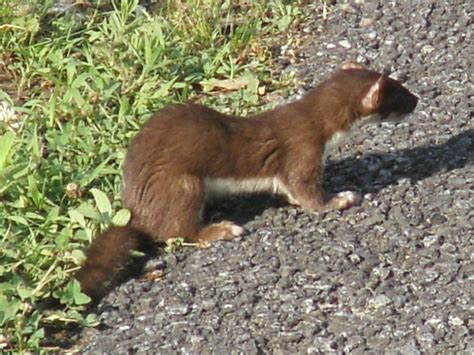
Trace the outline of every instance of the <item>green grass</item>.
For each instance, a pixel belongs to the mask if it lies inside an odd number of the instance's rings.
[[[97,324],[95,316],[84,311],[89,299],[79,291],[78,283],[69,280],[84,258],[83,251],[97,231],[111,223],[125,224],[130,216],[120,203],[121,166],[129,141],[152,112],[170,103],[191,100],[210,105],[222,111],[243,114],[257,110],[262,101],[262,94],[286,86],[288,80],[270,72],[272,37],[287,29],[299,15],[297,2],[278,0],[254,1],[250,0],[230,1],[193,0],[163,1],[161,7],[147,14],[134,0],[110,1],[93,1],[77,17],[70,11],[63,15],[51,11],[53,1],[0,1],[0,345],[0,351],[20,352],[31,351],[44,352],[45,329],[65,327],[72,324],[87,326]],[[60,301],[61,307],[53,311],[38,306],[50,298]]]

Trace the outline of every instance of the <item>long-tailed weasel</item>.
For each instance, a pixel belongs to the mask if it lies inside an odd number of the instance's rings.
[[[365,123],[399,119],[414,110],[418,99],[398,82],[384,75],[368,70],[357,62],[346,62],[329,78],[299,100],[247,118],[225,115],[204,106],[195,104],[171,105],[159,111],[145,124],[130,146],[124,166],[123,204],[132,212],[131,220],[127,226],[110,228],[98,236],[87,251],[87,260],[76,275],[84,292],[94,297],[101,294],[102,287],[125,262],[131,249],[137,248],[142,241],[162,241],[179,236],[190,242],[207,242],[222,239],[230,239],[242,233],[243,229],[229,221],[203,225],[201,218],[206,199],[212,195],[240,193],[269,192],[283,196],[290,203],[310,213],[338,209],[345,209],[360,203],[361,195],[350,190],[331,195],[322,189],[322,173],[324,160],[329,150],[343,139],[351,129]]]

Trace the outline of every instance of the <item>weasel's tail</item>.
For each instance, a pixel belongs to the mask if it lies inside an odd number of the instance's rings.
[[[141,232],[128,226],[122,227],[112,227],[97,236],[90,246],[86,253],[87,258],[81,269],[73,276],[80,282],[82,291],[94,299],[100,298],[105,292],[105,287],[114,277],[117,272],[126,265],[129,258],[130,251],[134,250],[141,249],[148,244],[148,237]]]

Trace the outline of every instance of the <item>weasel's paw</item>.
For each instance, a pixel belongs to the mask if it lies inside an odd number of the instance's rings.
[[[223,236],[219,239],[224,239],[226,240],[231,239],[234,237],[239,236],[244,233],[245,229],[229,221],[223,221],[214,225],[218,228],[221,229],[222,235]]]
[[[344,191],[337,194],[336,193],[336,198],[338,202],[338,208],[341,209],[346,209],[355,206],[359,205],[362,201],[362,195],[356,192],[350,191]]]
[[[221,221],[223,222],[216,223],[209,225],[202,230],[198,238],[199,242],[208,242],[218,240],[229,240],[233,238],[242,234],[245,230],[241,227],[229,221]]]

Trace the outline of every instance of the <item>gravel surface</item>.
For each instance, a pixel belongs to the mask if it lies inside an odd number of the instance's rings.
[[[82,331],[80,342],[83,353],[127,353],[240,354],[341,353],[368,354],[474,353],[474,297],[473,192],[474,124],[472,118],[473,86],[472,5],[470,1],[354,1],[337,3],[324,22],[317,7],[306,6],[313,19],[300,27],[306,41],[290,62],[283,54],[281,64],[301,77],[303,89],[312,87],[344,60],[354,58],[405,82],[421,99],[415,113],[402,124],[366,127],[330,158],[326,176],[327,189],[333,191],[352,189],[362,191],[366,197],[361,206],[346,211],[311,215],[267,197],[234,198],[215,204],[209,214],[243,222],[249,233],[230,242],[219,242],[207,249],[185,248],[173,254],[160,255],[148,262],[147,268],[164,270],[164,277],[153,282],[142,277],[130,280],[115,289],[98,306],[102,326]]]

